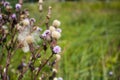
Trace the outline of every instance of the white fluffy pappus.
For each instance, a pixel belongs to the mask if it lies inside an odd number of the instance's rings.
[[[59,20],[54,20],[52,25],[55,27],[59,27],[61,23]]]
[[[53,31],[51,36],[53,37],[51,38],[59,39],[61,36],[60,32],[57,31]]]

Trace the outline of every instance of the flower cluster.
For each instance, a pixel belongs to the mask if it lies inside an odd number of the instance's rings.
[[[18,33],[18,38],[19,42],[22,46],[22,48],[24,52],[28,52],[30,49],[29,48],[29,44],[36,43],[40,41],[41,40],[39,36],[40,36],[40,32],[43,30],[39,27],[38,26],[34,26],[35,20],[34,18],[28,18],[28,17],[24,19],[21,19],[20,23],[17,24],[16,27],[19,32]],[[27,16],[27,14],[24,14],[24,16]]]
[[[9,74],[19,76],[15,79],[21,80],[27,72],[29,69],[31,74],[31,76],[32,80],[38,80],[38,76],[41,76],[41,80],[45,80],[49,78],[51,80],[64,80],[60,77],[57,78],[56,75],[58,72],[58,64],[61,58],[61,54],[60,54],[62,50],[58,43],[59,38],[60,39],[62,31],[60,28],[60,26],[61,22],[58,20],[57,19],[52,22],[51,25],[48,25],[49,21],[51,17],[51,7],[48,8],[48,13],[46,19],[46,26],[42,26],[36,25],[36,19],[30,17],[29,11],[26,9],[22,9],[22,5],[19,3],[17,3],[13,8],[9,2],[3,0],[3,1],[0,2],[0,41],[0,45],[2,45],[2,54],[7,54],[5,55],[7,56],[2,56],[2,58],[5,57],[6,61],[5,66],[2,64],[0,65],[0,77],[1,75],[0,79],[4,80],[8,80],[12,78],[11,77]],[[23,52],[27,54],[26,56],[22,56],[22,59],[19,59],[22,61],[19,61],[20,63],[17,68],[17,70],[16,70],[9,66],[13,66],[13,64],[11,62],[13,55],[21,54],[21,51],[23,54]],[[40,74],[41,70],[46,66],[47,66],[51,69],[48,70],[53,74],[49,74],[48,71]],[[43,0],[39,0],[39,9],[41,12],[43,8],[42,6]],[[46,27],[45,31],[44,29],[43,31],[42,27]],[[29,59],[27,58],[25,57],[29,57]],[[1,56],[0,54],[0,58],[1,58]],[[0,59],[1,61],[3,59]],[[2,6],[4,7],[1,7]],[[16,53],[18,54],[15,54]],[[49,55],[51,56],[48,56]],[[1,66],[2,65],[2,68]]]

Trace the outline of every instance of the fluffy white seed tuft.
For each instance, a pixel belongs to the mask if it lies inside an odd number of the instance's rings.
[[[59,27],[61,23],[59,20],[54,20],[53,23],[54,28],[55,27]]]
[[[51,37],[52,35],[52,38],[58,39],[62,36],[61,35],[58,31],[53,31]]]

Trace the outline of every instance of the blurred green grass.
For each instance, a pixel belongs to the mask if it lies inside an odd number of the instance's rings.
[[[56,19],[60,20],[62,24],[61,27],[63,31],[62,36],[62,38],[59,43],[62,46],[63,50],[62,58],[59,69],[60,69],[59,74],[59,76],[62,76],[64,80],[113,80],[117,80],[120,76],[120,71],[119,73],[120,65],[119,59],[120,53],[120,14],[120,4],[119,0],[118,2],[114,1],[116,2],[111,2],[107,3],[99,2],[92,3],[88,2],[75,2],[55,3],[44,3],[44,9],[45,13],[40,14],[37,9],[37,4],[26,4],[25,7],[29,7],[29,9],[31,13],[31,15],[39,20],[41,20],[45,18],[45,16],[40,17],[41,15],[42,14],[46,15],[47,13],[47,8],[50,4],[52,7],[52,17],[51,22],[52,24],[52,20]],[[109,75],[110,72],[113,72],[113,76]]]
[[[57,19],[61,21],[61,27],[63,31],[62,33],[62,37],[59,42],[59,43],[62,47],[63,52],[61,61],[60,64],[58,77],[59,76],[63,77],[64,80],[113,80],[117,80],[120,76],[120,71],[119,73],[120,67],[120,61],[119,63],[120,57],[120,4],[119,0],[118,2],[113,2],[106,3],[100,2],[70,2],[56,3],[44,2],[44,8],[42,13],[39,13],[38,8],[38,4],[36,3],[31,4],[29,3],[24,4],[23,7],[27,8],[30,12],[30,15],[39,21],[35,24],[41,24],[38,22],[42,22],[44,20],[47,13],[47,8],[50,4],[52,7],[52,17],[50,23],[52,24],[53,19]],[[19,52],[21,53],[16,55],[15,55],[11,62],[15,65],[19,64],[20,62],[16,62],[16,60],[20,61],[21,57],[27,54],[21,54],[23,52]],[[109,75],[109,72],[113,72],[113,75]],[[42,28],[46,27],[42,24]],[[29,78],[24,79],[29,80]]]

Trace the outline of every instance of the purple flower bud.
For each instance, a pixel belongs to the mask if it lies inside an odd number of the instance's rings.
[[[61,33],[63,31],[59,28],[57,28],[57,31]]]
[[[112,70],[111,72],[110,70],[109,75],[112,76],[113,74]]]
[[[58,80],[63,80],[63,78],[61,77],[59,77]]]
[[[2,15],[0,13],[0,21],[2,19]]]
[[[47,37],[45,36],[50,35],[50,30],[48,30],[44,31],[45,32],[41,35],[44,37]]]
[[[11,4],[8,2],[4,2],[3,6],[4,4],[4,8],[5,7]]]
[[[53,52],[56,53],[60,53],[61,51],[61,47],[60,46],[56,46],[53,48]]]
[[[12,14],[11,16],[14,20],[16,18],[16,14]]]
[[[21,7],[21,4],[16,4],[15,8],[18,10],[21,9],[22,5]]]
[[[30,21],[35,22],[36,22],[35,18],[31,18]]]

